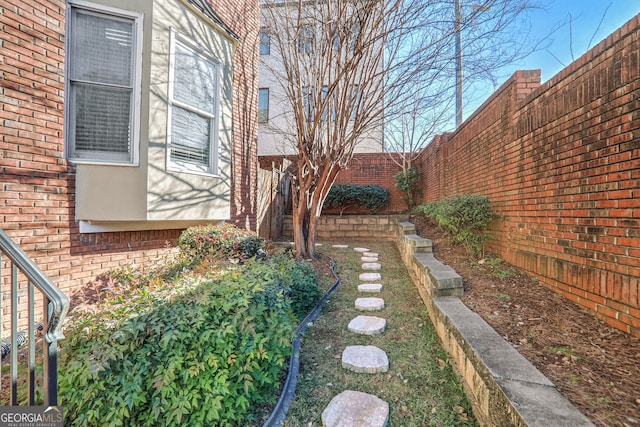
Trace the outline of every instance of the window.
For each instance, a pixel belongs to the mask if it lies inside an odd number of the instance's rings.
[[[350,121],[355,121],[357,113],[361,103],[361,96],[362,94],[360,90],[358,85],[353,85],[351,92],[351,101],[349,105],[350,111],[351,109]]]
[[[305,116],[308,121],[314,121],[315,117],[314,98],[315,92],[314,88],[304,87],[302,89],[302,96],[303,108]]]
[[[171,169],[189,172],[213,174],[217,174],[217,120],[219,109],[219,62],[201,49],[172,32],[172,38],[169,93],[168,165]]]
[[[260,55],[270,55],[270,36],[267,30],[266,29],[262,29],[260,30],[259,41],[259,49]]]
[[[313,47],[314,38],[313,27],[310,25],[305,25],[300,28],[299,32],[298,45],[298,53],[310,54],[312,53]]]
[[[138,160],[139,114],[142,15],[109,8],[102,8],[84,3],[80,6],[71,2],[69,10],[69,31],[67,35],[66,110],[66,145],[67,157],[72,161],[125,164],[136,164]]]
[[[269,117],[269,88],[259,88],[258,107],[258,123],[268,123]]]

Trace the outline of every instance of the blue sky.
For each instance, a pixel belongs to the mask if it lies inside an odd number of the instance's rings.
[[[543,81],[547,80],[565,67],[558,60],[562,61],[566,66],[572,62],[570,41],[572,37],[573,53],[576,60],[583,54],[640,12],[640,0],[541,0],[544,10],[536,10],[530,15],[534,31],[546,34],[552,31],[555,26],[562,26],[550,35],[551,45],[546,49],[531,55],[523,61],[520,68],[541,68]],[[573,22],[571,30],[568,24],[571,16]],[[590,46],[588,42],[593,38]],[[598,26],[601,19],[603,23]]]
[[[529,15],[533,31],[537,37],[549,35],[549,46],[530,55],[517,63],[498,71],[500,86],[516,69],[542,69],[542,82],[548,80],[573,61],[571,51],[575,60],[640,12],[640,0],[538,0],[543,9],[532,10]],[[464,108],[464,118],[468,117],[493,91],[493,87],[489,86],[484,90],[477,90],[472,96],[475,100],[468,100]],[[567,24],[572,20],[572,25]],[[600,25],[603,14],[604,18]]]

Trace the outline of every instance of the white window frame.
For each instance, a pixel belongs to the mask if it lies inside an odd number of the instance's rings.
[[[219,176],[219,123],[221,111],[221,100],[222,62],[214,55],[187,37],[181,34],[172,27],[170,37],[170,56],[168,90],[167,142],[166,159],[166,170],[211,176]],[[174,99],[174,87],[176,55],[175,55],[177,40],[198,55],[216,65],[215,80],[214,115]],[[209,149],[209,168],[185,162],[176,161],[171,158],[172,126],[172,111],[174,105],[178,107],[200,115],[209,118],[210,122]]]
[[[65,41],[65,50],[68,54],[65,58],[65,106],[64,110],[65,132],[65,158],[76,164],[92,164],[126,166],[139,166],[140,121],[142,72],[143,14],[80,0],[68,0],[66,16]],[[130,115],[131,139],[129,161],[83,158],[73,157],[71,147],[76,145],[72,137],[75,133],[71,126],[75,123],[72,110],[70,68],[72,59],[68,55],[71,51],[71,45],[74,30],[71,26],[73,9],[81,9],[103,15],[108,15],[133,20],[135,41],[132,46],[135,51],[132,71],[133,87],[132,101]]]

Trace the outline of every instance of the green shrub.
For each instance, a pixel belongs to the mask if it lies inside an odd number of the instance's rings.
[[[71,319],[60,356],[59,395],[70,425],[108,426],[123,425],[149,426],[154,425],[246,425],[251,419],[251,410],[264,403],[273,403],[290,353],[291,338],[298,322],[315,303],[320,293],[315,273],[306,262],[295,260],[283,253],[259,261],[252,261],[228,270],[213,279],[190,275],[151,292],[143,287],[133,287],[128,294],[108,302],[100,313],[84,313]]]
[[[199,281],[195,279],[175,287],[171,293],[156,297],[144,296],[126,302],[134,311],[123,317],[107,320],[98,316],[85,316],[67,336],[62,354],[59,384],[60,396],[71,425],[134,425],[139,426],[162,425],[242,425],[249,409],[272,400],[279,386],[278,380],[289,355],[292,335],[296,323],[283,292],[270,292],[269,279],[277,275],[264,269],[261,281],[253,280],[254,274],[245,275],[240,271],[231,271],[215,281]]]
[[[388,203],[390,191],[378,185],[335,184],[329,191],[325,200],[324,206],[331,207],[343,206],[342,212],[348,207],[360,205],[372,213]]]
[[[482,255],[484,244],[487,238],[486,228],[494,216],[490,200],[487,196],[479,195],[461,195],[437,201],[425,203],[413,209],[415,213],[422,214],[433,219],[451,237],[454,242],[462,244],[471,256],[478,257]]]
[[[413,167],[409,167],[400,171],[394,175],[394,179],[396,188],[404,192],[404,198],[410,210],[414,207],[415,201],[415,195],[416,191],[415,187],[420,178],[417,170]]]
[[[243,262],[253,257],[264,244],[263,239],[256,235],[254,232],[238,228],[230,224],[222,225],[208,225],[191,227],[182,232],[178,240],[178,245],[180,248],[182,256],[191,260],[194,264],[203,260],[206,256],[211,256],[217,259],[231,259]]]
[[[270,267],[277,271],[280,278],[286,295],[290,300],[292,309],[298,320],[302,320],[315,305],[319,299],[322,293],[316,272],[308,263],[296,260],[283,253],[269,258],[266,261]]]

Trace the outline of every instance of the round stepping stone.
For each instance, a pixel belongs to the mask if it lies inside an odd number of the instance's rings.
[[[383,287],[382,284],[376,283],[365,283],[367,284],[362,284],[358,286],[358,290],[359,292],[368,293],[377,293],[381,292]]]
[[[340,244],[336,244],[332,245],[333,248],[337,248],[342,249],[348,248],[348,245]]]
[[[370,252],[363,252],[363,254],[361,255],[368,257],[377,257],[379,256],[378,253]]]
[[[359,276],[359,280],[362,281],[377,281],[381,280],[381,276],[380,273],[361,273]]]
[[[373,395],[357,391],[345,390],[334,397],[322,413],[321,419],[323,426],[330,427],[384,427],[388,424],[389,411],[389,407],[388,403]]]
[[[376,262],[378,261],[378,257],[361,257],[361,261],[364,262]]]
[[[368,248],[356,247],[355,246],[354,251],[365,253],[365,252],[369,252],[369,249]]]
[[[378,347],[372,346],[365,346],[357,345],[346,347],[342,354],[342,367],[351,371],[361,373],[370,373],[387,372],[389,368],[389,361],[386,353]]]
[[[380,270],[381,268],[381,264],[379,263],[373,262],[371,263],[363,263],[362,265],[362,269],[365,270]]]
[[[366,298],[357,298],[355,301],[355,308],[362,311],[376,311],[384,309],[384,300],[381,298],[371,297]]]
[[[382,318],[373,316],[365,316],[361,315],[351,320],[348,326],[348,330],[351,332],[364,335],[375,335],[383,333],[386,327],[386,320]]]

